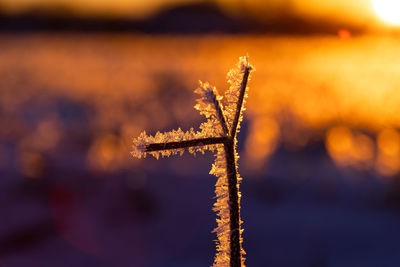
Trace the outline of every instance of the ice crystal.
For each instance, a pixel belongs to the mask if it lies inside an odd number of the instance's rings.
[[[237,131],[239,131],[241,121],[243,117],[242,113],[245,109],[245,105],[248,94],[249,87],[246,86],[244,92],[243,91],[242,103],[239,103],[242,84],[244,80],[243,80],[246,70],[255,70],[253,66],[249,65],[248,61],[248,57],[241,57],[237,64],[237,68],[232,69],[228,72],[227,76],[227,80],[230,85],[229,89],[224,94],[225,98],[223,101],[224,110],[224,114],[226,114],[227,123],[229,127],[229,131],[232,131],[231,127],[233,126],[238,105],[242,106],[238,114],[239,116],[238,118]],[[247,78],[250,80],[250,77]]]
[[[199,87],[194,91],[202,97],[197,100],[197,104],[193,107],[201,112],[200,114],[204,115],[208,120],[200,125],[200,128],[204,134],[209,134],[213,136],[222,136],[227,134],[227,128],[225,120],[225,115],[221,106],[220,101],[222,100],[222,96],[219,95],[217,90],[208,83],[202,83],[200,80]]]
[[[133,140],[133,151],[130,153],[135,157],[139,158],[146,157],[148,153],[153,156],[158,160],[160,156],[165,157],[178,154],[181,155],[184,153],[184,148],[180,147],[153,151],[149,151],[147,150],[150,144],[165,144],[174,142],[178,143],[182,141],[187,141],[205,138],[205,134],[203,132],[195,132],[193,128],[185,132],[178,128],[178,130],[173,130],[169,132],[162,133],[158,132],[154,136],[150,135],[147,135],[145,131],[140,134],[139,137]],[[203,154],[207,149],[212,151],[215,149],[215,145],[205,145],[201,143],[187,148],[190,154],[195,154],[199,152]]]
[[[230,215],[229,206],[228,183],[228,178],[226,169],[226,165],[225,152],[223,147],[218,147],[217,150],[215,162],[212,167],[210,174],[215,175],[218,179],[216,185],[215,191],[216,195],[216,202],[213,209],[219,217],[217,220],[217,228],[213,230],[217,235],[218,240],[217,245],[217,254],[213,266],[229,266],[230,254],[229,256],[230,243],[229,245],[230,233]]]
[[[238,155],[236,151],[236,135],[240,127],[248,90],[247,83],[250,73],[254,69],[248,62],[248,57],[241,57],[236,68],[229,72],[227,78],[230,86],[223,97],[218,94],[216,88],[207,83],[200,82],[199,87],[194,91],[200,96],[195,107],[208,120],[200,125],[200,131],[196,131],[192,128],[185,132],[180,129],[164,133],[157,132],[154,136],[148,135],[144,131],[134,141],[132,156],[140,158],[150,154],[156,158],[184,153],[186,147],[190,154],[203,153],[207,150],[217,150],[215,160],[210,173],[218,178],[215,189],[216,199],[213,209],[218,214],[217,227],[214,231],[217,236],[217,253],[215,257],[213,267],[244,267],[244,251],[242,247],[241,227],[240,212],[240,199],[239,184],[241,180],[237,170]]]

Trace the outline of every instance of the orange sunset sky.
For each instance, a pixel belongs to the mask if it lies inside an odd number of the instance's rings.
[[[267,1],[259,0],[145,0],[74,0],[1,0],[0,5],[4,11],[13,13],[23,11],[33,7],[50,5],[67,7],[72,9],[76,12],[87,15],[106,15],[139,17],[145,17],[160,10],[160,9],[173,6],[177,4],[205,2],[213,3],[217,4],[227,11],[238,13],[245,9],[250,13],[257,17],[262,17],[266,15],[280,15],[289,13],[303,16],[331,18],[349,21],[368,23],[368,21],[377,19],[372,7],[371,0],[326,0],[322,1],[318,0],[271,0]]]

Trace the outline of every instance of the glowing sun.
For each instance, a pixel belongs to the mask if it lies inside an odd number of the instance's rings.
[[[398,0],[372,0],[372,3],[375,10],[378,15],[385,21],[391,24],[398,25],[400,25],[400,1]]]

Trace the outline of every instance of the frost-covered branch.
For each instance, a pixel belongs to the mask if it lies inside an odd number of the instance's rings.
[[[177,149],[190,148],[188,147],[202,146],[216,144],[220,144],[224,143],[227,139],[226,137],[211,137],[209,138],[203,138],[191,140],[183,141],[172,142],[162,143],[154,143],[145,145],[145,151],[143,152],[151,152],[163,150]]]
[[[247,58],[240,58],[237,70],[231,70],[228,75],[231,86],[226,95],[228,100],[237,99],[235,103],[228,107],[230,112],[234,111],[233,107],[235,107],[235,113],[230,113],[230,118],[233,119],[230,132],[229,141],[224,143],[225,162],[226,174],[220,176],[219,180],[222,180],[226,189],[221,193],[225,195],[228,190],[228,196],[222,197],[224,205],[219,205],[218,213],[222,219],[218,224],[218,228],[222,228],[220,231],[225,234],[219,234],[219,252],[216,257],[214,266],[244,267],[244,251],[241,245],[243,241],[241,236],[242,230],[240,226],[242,222],[240,218],[240,202],[239,183],[241,180],[237,171],[237,164],[238,156],[236,150],[236,135],[239,123],[242,118],[241,112],[242,112],[245,99],[247,96],[247,84],[252,67],[248,63]],[[229,239],[229,247],[221,244],[226,242]],[[216,190],[218,196],[221,192]],[[228,217],[229,227],[226,223]],[[226,261],[229,257],[229,262]],[[223,247],[227,252],[222,249]]]
[[[134,145],[131,154],[136,158],[146,157],[148,153],[158,159],[161,156],[168,156],[178,154],[182,155],[187,147],[190,154],[195,154],[198,152],[203,153],[207,150],[214,150],[216,145],[223,142],[223,137],[209,137],[208,132],[203,131],[199,132],[195,132],[192,127],[188,132],[183,132],[180,128],[177,130],[171,130],[173,131],[163,133],[157,132],[155,136],[147,135],[146,132],[142,132],[139,137],[135,138],[133,141]]]
[[[177,154],[182,155],[185,149],[194,155],[198,152],[202,153],[206,150],[216,151],[216,158],[210,173],[218,177],[215,191],[217,199],[213,209],[218,215],[216,232],[217,236],[217,253],[214,260],[214,267],[244,267],[244,251],[242,247],[241,226],[242,222],[240,218],[240,197],[239,186],[241,179],[237,171],[238,155],[236,151],[236,135],[239,130],[248,90],[247,84],[253,67],[248,62],[248,57],[241,57],[236,68],[231,70],[227,76],[230,87],[225,93],[224,98],[218,94],[216,88],[207,83],[201,83],[195,92],[200,95],[195,108],[208,119],[200,125],[200,131],[195,132],[193,128],[186,132],[179,129],[164,133],[157,132],[155,136],[147,135],[145,131],[137,138],[133,140],[134,145],[132,155],[139,158],[144,157],[149,154],[157,158]]]
[[[204,132],[207,128],[210,130],[216,127],[217,131],[216,134],[226,136],[228,133],[228,128],[223,110],[222,109],[220,101],[222,100],[222,96],[219,95],[215,87],[212,86],[208,83],[204,83],[200,81],[199,86],[194,92],[200,95],[200,97],[197,101],[198,104],[195,105],[195,109],[199,110],[201,114],[208,118],[208,121],[204,123],[201,127]]]
[[[233,137],[236,135],[236,132],[239,121],[243,108],[244,96],[245,98],[246,92],[247,84],[251,68],[250,66],[246,66],[244,72],[240,88],[240,93],[238,99],[234,120],[232,126],[230,135]]]
[[[213,97],[215,108],[217,113],[217,117],[223,129],[224,135],[228,135],[228,127],[226,121],[225,116],[223,113],[223,112],[220,101],[222,98],[222,97],[215,95]]]
[[[238,132],[240,127],[240,123],[242,119],[242,113],[245,109],[244,106],[246,102],[248,88],[247,85],[248,80],[250,80],[250,73],[255,70],[253,66],[248,63],[248,57],[241,57],[238,62],[237,67],[229,71],[227,77],[228,82],[230,85],[229,89],[225,93],[223,101],[224,113],[226,115],[227,123],[230,128],[230,136],[234,137]]]

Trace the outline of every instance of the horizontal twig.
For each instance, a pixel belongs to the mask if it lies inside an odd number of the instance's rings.
[[[192,147],[196,146],[200,146],[216,144],[222,144],[227,141],[227,137],[211,137],[209,138],[203,138],[184,141],[171,142],[161,143],[157,143],[147,144],[145,147],[145,152],[149,152],[165,150],[176,149]]]

